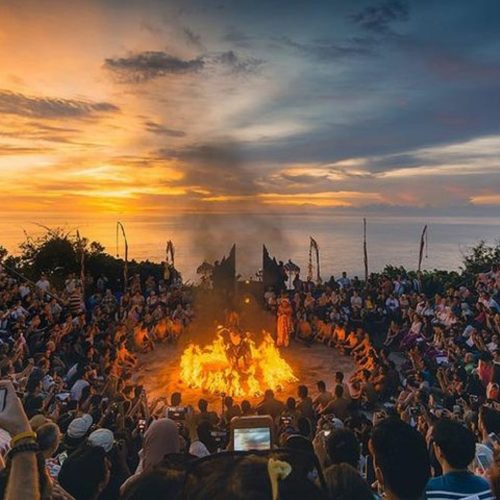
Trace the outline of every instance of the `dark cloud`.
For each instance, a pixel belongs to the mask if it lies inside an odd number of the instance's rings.
[[[369,31],[381,34],[386,34],[391,32],[391,24],[394,22],[400,22],[408,20],[409,14],[409,7],[405,0],[388,0],[382,3],[364,8],[355,14],[351,16],[352,20],[363,28]]]
[[[189,44],[196,48],[200,50],[205,50],[205,48],[202,42],[202,40],[201,35],[198,34],[194,32],[190,29],[190,28],[186,27],[182,30],[185,36],[188,43]]]
[[[258,193],[260,189],[256,177],[256,173],[241,155],[239,145],[231,141],[206,144],[196,144],[177,150],[162,148],[157,154],[162,158],[182,161],[183,177],[179,184],[184,185],[199,186],[217,195],[246,196]]]
[[[184,60],[162,51],[145,51],[147,52],[133,53],[127,57],[117,58],[106,58],[104,67],[116,73],[123,81],[130,82],[141,82],[164,76],[171,74],[182,74],[195,73],[204,68],[204,62],[202,58],[197,58],[189,60]]]
[[[227,51],[217,55],[210,57],[211,61],[224,67],[235,73],[246,73],[248,74],[256,72],[264,62],[263,60],[252,57],[241,57],[231,50],[232,51]]]
[[[105,113],[118,112],[119,108],[113,104],[106,102],[95,102],[83,100],[42,97],[33,97],[18,93],[3,90],[0,90],[0,113],[11,114],[22,116],[37,118],[86,118],[93,115]]]
[[[147,131],[155,134],[178,138],[183,137],[187,134],[181,130],[171,129],[151,121],[146,121],[145,126]]]
[[[119,75],[121,81],[129,83],[139,83],[172,74],[181,74],[196,73],[209,66],[216,66],[224,68],[235,74],[248,74],[256,72],[264,61],[253,57],[243,57],[232,51],[203,55],[191,60],[183,60],[162,51],[148,51],[146,52],[136,53],[124,58],[109,58],[105,60],[105,67]]]
[[[193,209],[200,213],[200,205],[204,210],[195,224],[187,215],[185,223],[193,229],[190,233],[192,244],[203,252],[204,258],[213,261],[220,258],[221,249],[229,248],[235,241],[239,250],[238,259],[239,265],[244,267],[249,257],[245,250],[254,246],[256,241],[273,241],[273,248],[280,244],[286,247],[287,242],[282,230],[281,220],[279,214],[269,217],[261,217],[253,211],[263,202],[258,196],[264,192],[261,175],[254,167],[246,161],[240,150],[239,142],[229,140],[204,144],[194,144],[180,150],[163,149],[157,153],[163,159],[178,159],[181,163],[182,178],[178,181],[168,181],[169,185],[189,186],[189,200]],[[221,202],[229,205],[233,210],[244,214],[244,227],[232,228],[223,224],[221,220],[209,216],[210,210],[219,208]],[[266,207],[267,212],[272,213],[272,207]],[[211,204],[211,200],[217,200],[217,204]]]
[[[303,55],[310,56],[322,61],[328,61],[351,56],[362,55],[369,55],[373,54],[373,47],[374,41],[369,38],[355,37],[343,42],[338,42],[327,39],[317,39],[306,42],[300,42],[284,36],[276,40],[280,43],[287,47],[295,50]]]

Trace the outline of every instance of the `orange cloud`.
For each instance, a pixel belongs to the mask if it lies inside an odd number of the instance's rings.
[[[474,196],[470,198],[470,202],[475,205],[500,205],[500,194],[485,194],[487,195],[482,195]]]

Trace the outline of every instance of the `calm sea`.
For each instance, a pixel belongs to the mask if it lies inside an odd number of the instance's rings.
[[[350,275],[363,275],[362,222],[361,217],[321,215],[221,215],[215,214],[207,215],[194,214],[150,220],[129,220],[122,218],[127,234],[130,258],[160,261],[164,259],[166,240],[174,240],[176,264],[186,279],[196,279],[196,268],[204,259],[215,260],[227,252],[234,241],[237,245],[237,271],[244,277],[250,277],[261,268],[262,244],[267,244],[271,254],[284,261],[290,258],[300,266],[306,275],[309,249],[309,236],[315,237],[320,247],[322,277],[337,276],[345,269]],[[464,253],[473,245],[483,239],[492,244],[500,238],[500,222],[499,218],[475,217],[468,218],[458,217],[413,218],[409,217],[369,217],[367,233],[370,271],[379,271],[387,264],[415,269],[417,265],[420,234],[425,223],[429,225],[428,256],[424,261],[424,269],[459,269]],[[23,229],[32,234],[39,234],[40,230],[32,220],[55,227],[57,223],[51,220],[18,217],[14,220],[0,219],[0,243],[12,253],[17,253],[17,246],[24,238]],[[116,254],[116,241],[115,222],[108,220],[68,220],[62,225],[70,230],[79,229],[80,233],[92,240],[99,240],[111,254]],[[123,243],[119,244],[119,253],[123,256]]]

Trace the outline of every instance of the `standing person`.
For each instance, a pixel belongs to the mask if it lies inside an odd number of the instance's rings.
[[[475,439],[473,433],[459,422],[448,419],[444,419],[437,422],[432,432],[433,448],[436,457],[443,471],[443,475],[429,480],[425,492],[425,500],[454,499],[460,499],[495,500],[487,480],[470,472],[468,468],[474,459],[476,451]]]
[[[69,305],[71,312],[74,316],[80,314],[84,310],[84,306],[82,298],[82,293],[80,287],[76,286],[77,287],[73,288],[69,298]]]
[[[46,276],[45,273],[42,273],[40,278],[37,282],[36,285],[41,291],[46,292],[50,291],[51,286],[49,281]]]
[[[337,282],[342,289],[349,288],[351,284],[351,280],[347,277],[347,273],[345,271],[343,272],[342,273],[342,277],[337,280]]]
[[[290,303],[288,298],[283,298],[280,303],[278,308],[277,329],[277,346],[280,347],[282,346],[287,347],[289,344],[289,340],[290,334],[293,328],[292,319],[293,309]]]

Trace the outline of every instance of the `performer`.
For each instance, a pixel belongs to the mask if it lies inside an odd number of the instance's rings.
[[[220,331],[225,343],[227,356],[229,361],[234,368],[238,369],[242,368],[247,370],[250,365],[251,357],[250,336],[250,332],[242,333],[236,329],[221,328]]]
[[[283,346],[287,347],[289,344],[290,333],[292,332],[293,328],[293,322],[292,320],[293,310],[292,306],[287,298],[283,298],[280,302],[278,309],[277,326],[277,347]]]
[[[230,329],[235,329],[239,330],[240,328],[240,316],[238,312],[233,309],[225,311],[226,315],[226,327]]]

